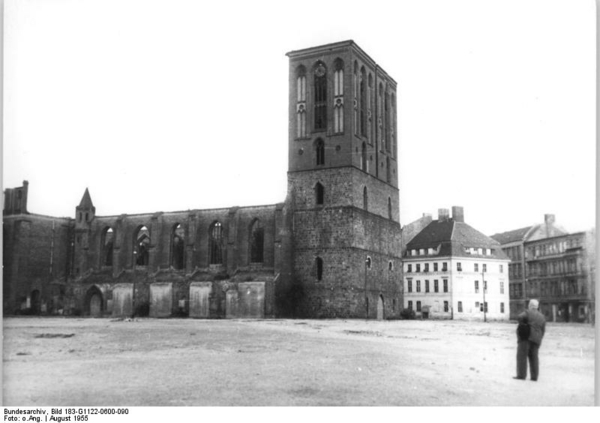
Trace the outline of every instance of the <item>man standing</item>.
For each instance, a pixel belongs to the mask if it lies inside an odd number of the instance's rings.
[[[530,374],[531,381],[537,381],[539,373],[539,364],[538,353],[545,331],[545,319],[542,313],[538,311],[539,304],[537,300],[531,299],[527,310],[518,316],[519,327],[526,323],[529,327],[529,335],[524,338],[519,337],[518,341],[517,358],[517,375],[514,379],[526,380],[527,372],[527,360],[529,360]],[[521,329],[517,332],[523,332]]]

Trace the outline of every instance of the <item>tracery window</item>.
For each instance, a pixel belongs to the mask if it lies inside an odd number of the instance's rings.
[[[263,263],[264,239],[264,229],[257,218],[251,225],[250,234],[250,263]]]
[[[222,241],[223,233],[222,224],[217,221],[211,225],[209,232],[209,249],[210,257],[209,264],[223,264],[222,245]]]
[[[299,66],[296,72],[297,78],[297,97],[296,114],[297,120],[296,131],[296,135],[298,138],[302,138],[306,137],[306,70],[304,66]]]
[[[314,130],[327,130],[327,70],[325,66],[322,62],[318,62],[315,67],[314,72]]]
[[[344,65],[342,59],[337,59],[334,63],[334,111],[333,109],[334,117],[334,133],[342,133],[344,130],[344,71]]]

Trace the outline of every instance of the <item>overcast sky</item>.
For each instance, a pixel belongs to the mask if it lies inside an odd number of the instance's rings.
[[[398,82],[399,195],[402,226],[440,208],[463,205],[467,223],[489,235],[541,222],[545,213],[555,213],[558,223],[571,231],[588,229],[595,225],[595,62],[595,4],[593,0],[417,1],[286,1],[18,0],[5,0],[3,186],[7,188],[29,181],[29,212],[57,216],[72,216],[87,186],[99,215],[271,204],[285,201],[287,178],[288,51],[352,39]]]

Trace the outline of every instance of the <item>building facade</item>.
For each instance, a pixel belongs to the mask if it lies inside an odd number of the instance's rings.
[[[39,312],[104,316],[150,315],[158,318],[175,315],[207,318],[284,316],[389,318],[399,315],[402,301],[396,114],[396,82],[351,40],[287,53],[290,60],[289,108],[290,112],[288,194],[285,202],[276,205],[109,216],[99,216],[87,189],[75,211],[75,218],[54,218],[30,214],[26,208],[27,185],[4,192],[4,313]],[[45,253],[32,258],[30,252],[35,243]]]
[[[556,296],[547,298],[555,305],[541,303],[540,307],[552,321],[567,321],[569,315],[568,310],[569,297],[568,290],[560,291],[561,284],[557,277],[574,278],[583,282],[593,271],[584,269],[580,266],[591,266],[595,261],[590,251],[595,251],[594,245],[589,234],[571,234],[577,239],[585,238],[579,241],[584,247],[579,250],[579,272],[567,272],[567,266],[565,261],[566,247],[562,244],[563,240],[557,244],[551,239],[565,236],[570,237],[566,230],[556,223],[555,214],[545,214],[543,223],[492,235],[491,237],[500,243],[504,252],[508,255],[511,260],[509,267],[510,283],[510,314],[512,319],[516,319],[519,314],[527,309],[529,300],[533,298],[539,299],[542,294],[541,285],[541,274],[545,278],[550,277],[548,269],[544,263],[545,259],[538,263],[539,252],[535,252],[535,245],[545,245],[546,241],[550,242],[552,253],[547,258],[560,264],[550,266],[552,273],[550,288],[556,292],[564,292],[560,295],[564,301],[560,302]],[[579,311],[577,300],[581,299],[574,295],[571,309],[575,304],[575,309]],[[528,251],[529,244],[534,246],[533,251]],[[553,287],[555,282],[559,286],[558,291]],[[592,292],[591,288],[585,288],[587,292]],[[590,315],[589,306],[586,313]],[[553,266],[558,266],[555,271]],[[549,292],[545,288],[544,293]],[[565,245],[570,245],[570,241]]]
[[[502,248],[512,260],[511,271],[518,278],[515,283],[511,283],[510,293],[511,301],[511,317],[516,318],[527,306],[531,298],[540,300],[540,309],[549,321],[570,322],[591,322],[595,301],[595,236],[594,231],[569,234],[562,228],[555,225],[555,215],[546,214],[544,223],[526,228],[494,235],[491,237],[502,243]]]
[[[430,222],[407,243],[403,259],[404,271],[404,307],[415,311],[417,315],[426,318],[463,319],[468,320],[509,320],[508,266],[509,260],[497,242],[472,228],[464,222],[464,211],[462,207],[452,207],[452,218],[447,209],[439,209],[438,221],[427,218]]]

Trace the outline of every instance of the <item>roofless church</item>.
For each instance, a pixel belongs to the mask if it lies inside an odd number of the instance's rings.
[[[403,304],[396,123],[396,82],[352,40],[289,52],[289,88],[288,193],[284,202],[272,205],[104,216],[95,206],[87,189],[72,219],[44,216],[27,212],[27,185],[5,190],[3,217],[4,240],[4,270],[3,303],[5,314],[21,312],[99,316],[185,316],[201,318],[323,317],[386,318],[399,316]]]

